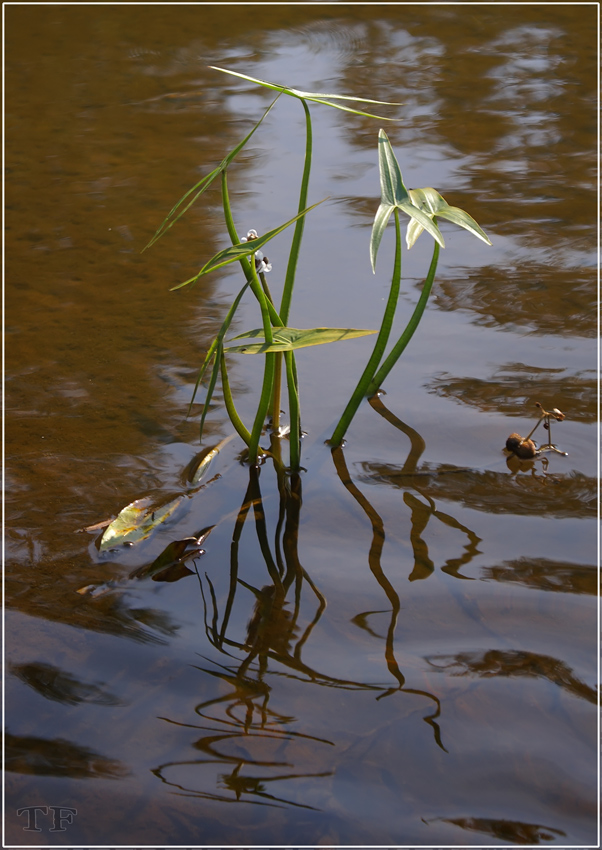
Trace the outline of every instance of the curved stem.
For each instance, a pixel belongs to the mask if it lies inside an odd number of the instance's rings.
[[[220,363],[222,384],[223,396],[226,409],[231,422],[237,432],[248,446],[251,440],[251,434],[242,421],[235,407],[228,379],[225,357],[222,351]]]
[[[352,420],[362,400],[367,394],[375,372],[383,356],[391,330],[399,296],[401,277],[401,262],[402,250],[401,235],[398,208],[395,209],[396,248],[393,273],[390,291],[381,326],[372,354],[356,387],[330,440],[331,445],[336,446],[340,445],[344,435]]]

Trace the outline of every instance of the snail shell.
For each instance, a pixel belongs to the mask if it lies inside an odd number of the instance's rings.
[[[531,439],[526,440],[517,433],[513,433],[508,438],[506,442],[506,449],[514,453],[518,457],[522,459],[536,458],[537,452],[536,446]]]

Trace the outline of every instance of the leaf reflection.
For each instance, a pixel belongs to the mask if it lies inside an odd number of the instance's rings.
[[[519,650],[489,650],[484,652],[469,652],[452,655],[436,655],[426,659],[434,669],[455,676],[476,676],[482,678],[520,676],[535,678],[543,678],[572,694],[597,705],[597,692],[575,676],[571,668],[563,662],[552,657]]]
[[[50,739],[31,736],[20,736],[11,734],[7,731],[5,737],[6,754],[5,761],[5,769],[16,773],[75,778],[79,779],[92,778],[118,779],[128,775],[128,769],[118,761],[108,758],[88,748],[61,738]]]
[[[514,582],[534,589],[569,593],[595,595],[598,593],[598,574],[596,565],[585,565],[555,561],[542,558],[533,559],[525,558],[519,558],[495,566],[484,568],[482,572],[482,578],[502,582]]]
[[[89,703],[97,705],[115,706],[124,704],[118,697],[105,690],[103,683],[89,683],[83,682],[68,673],[53,665],[41,662],[33,662],[17,665],[10,665],[10,671],[21,680],[47,699],[60,702],[69,705],[77,705],[81,703]]]
[[[565,836],[566,832],[551,827],[501,819],[461,817],[452,819],[440,818],[441,822],[453,824],[466,830],[484,833],[506,842],[512,842],[518,844],[539,844],[543,841],[552,841],[559,837]]]

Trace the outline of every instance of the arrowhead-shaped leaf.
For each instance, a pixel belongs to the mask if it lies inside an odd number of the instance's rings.
[[[375,269],[377,253],[389,218],[395,207],[412,218],[409,227],[415,222],[414,228],[426,229],[441,246],[446,247],[443,238],[436,224],[428,214],[413,203],[411,193],[405,187],[401,171],[390,142],[386,133],[382,128],[379,132],[378,143],[379,166],[381,193],[381,203],[377,211],[373,225],[370,242],[370,253],[373,272]]]
[[[257,329],[238,335],[232,339],[253,338],[260,338],[262,342],[232,346],[225,349],[228,353],[240,353],[253,354],[271,352],[293,351],[299,348],[346,340],[376,333],[374,330],[343,328],[325,328],[299,329],[284,327],[273,328],[273,341],[271,345],[266,344],[263,329]]]
[[[460,208],[451,206],[444,199],[439,192],[431,187],[420,189],[413,189],[408,192],[414,205],[429,216],[434,216],[447,219],[472,233],[487,244],[492,244],[488,237],[478,224],[470,215]],[[423,223],[418,218],[408,224],[406,235],[406,241],[409,249],[414,244],[423,229]]]

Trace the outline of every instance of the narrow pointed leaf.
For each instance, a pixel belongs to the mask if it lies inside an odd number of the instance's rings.
[[[379,166],[381,190],[381,204],[397,205],[408,199],[408,192],[403,182],[401,171],[390,142],[385,132],[381,128],[378,139]]]
[[[225,349],[228,353],[240,353],[253,354],[271,352],[293,351],[300,348],[346,340],[376,333],[375,330],[343,328],[326,328],[298,329],[285,327],[287,328],[274,328],[273,335],[273,341],[271,345],[266,344],[263,329],[258,329],[238,335],[232,339],[253,338],[260,338],[263,342],[232,346]]]
[[[269,241],[299,219],[324,201],[325,199],[307,208],[280,226],[254,239],[231,246],[217,253],[212,259],[208,261],[194,277],[172,288],[172,291],[178,289],[195,282],[202,276],[218,268],[239,260],[243,257],[253,254]]]
[[[384,116],[377,115],[348,107],[337,103],[328,101],[318,97],[305,98],[316,103],[325,105],[360,116],[371,118],[378,118],[379,120],[394,121],[400,119],[391,118]],[[351,100],[357,100],[354,98],[348,98]],[[377,103],[377,101],[367,101],[369,102],[373,102]]]
[[[142,252],[150,247],[185,214],[201,195],[206,191],[217,176],[226,169],[240,151],[246,144],[261,124],[276,102],[277,97],[269,106],[259,120],[247,135],[224,159],[219,166],[212,171],[185,193],[168,214],[154,235],[145,247]],[[196,190],[196,192],[183,209],[180,209],[185,202]]]
[[[406,235],[406,245],[409,250],[415,243],[418,237],[420,236],[424,229],[421,224],[419,224],[415,218],[411,218],[407,226]]]
[[[333,94],[318,93],[306,92],[252,77],[248,75],[215,66],[208,66],[212,69],[238,77],[261,86],[299,99],[308,100],[368,117],[384,117],[374,115],[349,108],[330,101],[335,100],[342,100],[380,105],[401,105],[400,103],[390,102],[386,102],[370,99],[358,97]],[[384,118],[384,120],[394,120],[396,119]]]
[[[370,255],[373,272],[375,272],[376,259],[381,240],[390,216],[394,209],[394,205],[381,203],[376,214],[372,229],[370,241]]]
[[[440,218],[444,218],[465,229],[489,245],[492,245],[492,243],[485,233],[471,216],[463,210],[456,207],[449,206],[445,209],[440,210],[437,214]]]

